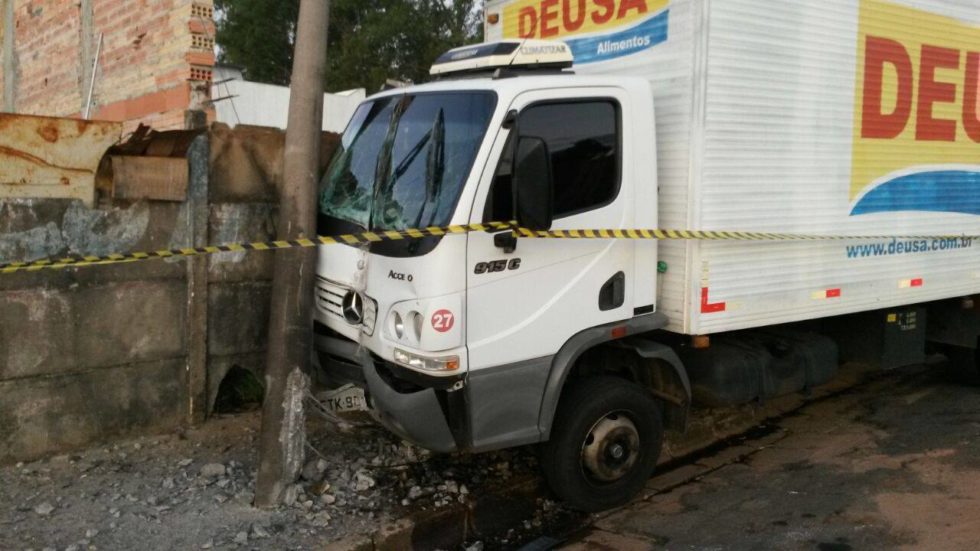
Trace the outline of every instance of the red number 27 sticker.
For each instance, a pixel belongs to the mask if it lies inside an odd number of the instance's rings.
[[[431,322],[434,329],[438,332],[444,333],[450,331],[454,325],[454,314],[448,310],[443,309],[436,312],[432,315]]]

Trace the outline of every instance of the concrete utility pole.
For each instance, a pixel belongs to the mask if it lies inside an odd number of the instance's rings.
[[[299,248],[276,251],[264,398],[260,440],[260,459],[255,498],[256,507],[274,507],[280,503],[286,490],[297,478],[305,457],[305,436],[303,400],[309,381],[305,371],[311,355],[313,282],[316,259],[316,248]],[[316,193],[321,132],[329,7],[329,0],[301,0],[297,31],[284,159],[284,180],[280,195],[278,235],[280,239],[314,238],[316,234]]]

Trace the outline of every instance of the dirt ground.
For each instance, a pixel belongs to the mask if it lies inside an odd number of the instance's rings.
[[[319,549],[326,544],[375,532],[381,524],[418,512],[445,509],[514,478],[537,476],[534,455],[525,450],[473,456],[434,456],[404,443],[379,428],[357,427],[342,433],[322,423],[311,423],[310,449],[302,483],[289,492],[288,505],[272,512],[251,508],[257,459],[258,412],[218,417],[201,428],[174,435],[142,438],[31,463],[0,468],[0,550],[173,549]]]
[[[980,548],[980,388],[956,385],[936,369],[919,368],[895,373],[835,397],[809,405],[770,426],[762,437],[651,479],[648,497],[626,508],[597,517],[590,529],[576,535],[567,549],[769,549],[837,551],[856,549],[919,549],[974,550]]]
[[[536,550],[565,545],[571,549],[800,549],[826,551],[861,549],[980,549],[980,389],[953,384],[935,368],[918,368],[886,374],[846,391],[824,397],[711,451],[661,469],[648,485],[644,497],[625,508],[591,517],[570,513],[533,488],[526,511],[515,511],[514,502],[493,500],[501,486],[536,486],[539,482],[534,454],[528,449],[481,455],[434,456],[399,441],[383,430],[367,426],[342,430],[315,420],[310,424],[311,445],[302,483],[293,488],[288,505],[272,512],[251,508],[256,460],[258,412],[218,417],[201,428],[173,435],[142,438],[31,463],[0,468],[0,550],[171,549],[322,549],[332,542],[356,542],[407,517],[458,510],[483,502],[496,537],[467,541],[461,549],[513,549],[530,542]],[[436,531],[448,532],[450,527],[436,523]]]

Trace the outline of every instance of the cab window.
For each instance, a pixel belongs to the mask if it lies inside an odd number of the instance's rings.
[[[604,99],[561,103],[548,103],[533,105],[521,112],[519,128],[521,135],[538,137],[544,139],[551,157],[554,180],[554,205],[555,219],[595,209],[611,203],[617,196],[620,184],[621,150],[621,128],[618,104],[614,101]],[[512,205],[510,144],[508,142],[494,178],[485,213],[485,221],[505,221],[513,218]]]

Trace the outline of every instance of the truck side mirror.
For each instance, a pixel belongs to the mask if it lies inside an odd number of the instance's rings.
[[[543,231],[551,229],[553,218],[553,175],[550,155],[546,142],[540,137],[520,136],[514,156],[514,169],[512,173],[516,220],[521,227],[536,231]]]

